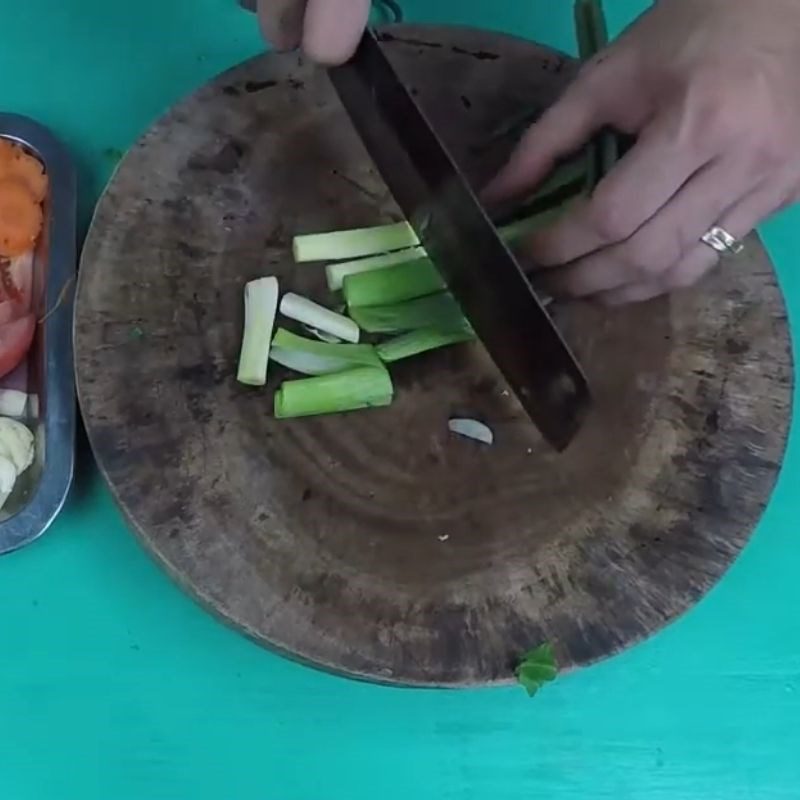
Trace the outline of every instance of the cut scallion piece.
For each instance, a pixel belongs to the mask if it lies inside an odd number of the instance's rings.
[[[445,290],[447,284],[429,258],[422,258],[387,268],[347,276],[344,281],[344,296],[349,308],[356,306],[388,305],[414,299]]]
[[[363,307],[353,307],[350,311],[353,318],[363,330],[372,333],[398,333],[428,327],[437,327],[447,330],[458,328],[466,323],[463,313],[454,298],[449,293],[441,292],[435,294],[391,305]]]
[[[274,411],[276,418],[282,419],[336,413],[389,405],[393,398],[393,385],[388,371],[383,367],[360,367],[354,369],[316,377],[284,382],[275,394]]]
[[[499,230],[500,237],[508,244],[513,244],[520,240],[529,236],[553,222],[568,209],[568,205],[554,207],[530,217],[524,218],[516,222],[510,223]]]
[[[280,305],[280,313],[287,318],[297,321],[305,325],[336,337],[346,342],[357,343],[360,337],[358,326],[352,319],[322,306],[309,299],[293,293],[286,293],[282,299]]]
[[[368,344],[355,344],[327,343],[301,337],[281,328],[276,331],[270,352],[271,360],[295,371],[308,375],[323,375],[363,366],[381,367],[381,362],[373,346]]]
[[[425,256],[425,250],[420,246],[350,261],[329,263],[325,268],[327,281],[330,291],[334,292],[342,290],[344,278],[349,275],[385,268],[417,259]]]
[[[296,236],[293,241],[293,254],[296,262],[323,261],[353,259],[413,247],[419,245],[419,240],[408,222],[400,222],[375,227]]]
[[[274,277],[265,277],[247,283],[244,290],[244,329],[237,376],[238,382],[249,385],[261,386],[266,383],[267,368],[272,334],[278,303],[278,280]]]
[[[387,364],[407,358],[432,350],[455,344],[475,340],[475,334],[469,325],[465,325],[448,330],[434,327],[421,328],[395,337],[376,346],[377,355]]]

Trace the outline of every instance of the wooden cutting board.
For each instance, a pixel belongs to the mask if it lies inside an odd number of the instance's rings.
[[[471,685],[509,680],[518,655],[542,641],[551,641],[563,666],[584,665],[642,639],[691,606],[717,581],[743,547],[767,502],[779,469],[788,424],[792,374],[786,315],[771,264],[757,239],[751,238],[744,256],[719,268],[696,291],[610,313],[577,303],[556,309],[557,320],[588,371],[597,403],[585,429],[565,455],[552,454],[514,404],[479,345],[455,347],[396,366],[397,401],[389,408],[318,419],[275,421],[271,413],[273,388],[286,375],[276,368],[266,390],[243,388],[234,380],[242,325],[242,289],[246,280],[272,273],[289,289],[327,300],[321,267],[291,263],[291,235],[396,220],[397,210],[361,146],[324,75],[294,55],[268,55],[233,69],[172,109],[128,153],[99,205],[82,257],[76,321],[77,364],[81,405],[98,462],[129,524],[169,573],[208,608],[249,636],[292,657],[351,676],[412,685]],[[404,26],[392,29],[386,46],[476,186],[498,166],[512,142],[494,136],[501,122],[551,103],[574,74],[574,65],[560,55],[512,38],[471,30]],[[491,424],[497,441],[490,449],[447,433],[451,414],[478,416]]]

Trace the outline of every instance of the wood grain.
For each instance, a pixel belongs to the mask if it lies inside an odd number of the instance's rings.
[[[321,73],[292,55],[262,57],[232,70],[174,108],[127,155],[99,206],[85,247],[75,318],[80,400],[97,460],[132,528],[170,573],[210,609],[255,639],[295,658],[356,677],[403,684],[456,686],[506,681],[520,652],[545,639],[553,642],[563,666],[585,664],[637,641],[687,609],[716,582],[744,545],[767,500],[779,469],[788,422],[792,374],[785,311],[770,263],[755,237],[742,258],[721,267],[696,291],[614,313],[578,304],[556,309],[557,320],[586,368],[597,401],[591,419],[566,455],[553,455],[524,420],[480,346],[452,348],[394,369],[398,397],[393,407],[331,418],[276,422],[271,416],[271,391],[285,374],[275,369],[267,391],[245,389],[235,382],[244,281],[265,274],[279,275],[283,287],[327,300],[319,267],[292,265],[288,246],[293,233],[366,225],[397,218],[397,211]],[[440,131],[477,186],[498,166],[512,142],[491,137],[500,121],[551,103],[575,72],[563,56],[511,38],[461,28],[395,28],[386,44]],[[495,431],[496,445],[488,450],[448,435],[446,421],[453,413],[484,417]]]

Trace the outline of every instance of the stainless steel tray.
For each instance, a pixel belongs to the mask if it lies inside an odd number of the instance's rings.
[[[0,136],[20,143],[41,159],[49,176],[49,195],[45,204],[45,224],[34,256],[33,275],[33,312],[44,322],[38,326],[28,360],[28,393],[39,401],[28,403],[25,421],[35,434],[36,456],[33,465],[22,475],[0,516],[0,555],[27,545],[44,533],[62,508],[72,482],[75,445],[76,406],[74,383],[72,333],[73,292],[76,264],[76,178],[74,166],[66,149],[47,129],[30,119],[17,115],[0,113]]]

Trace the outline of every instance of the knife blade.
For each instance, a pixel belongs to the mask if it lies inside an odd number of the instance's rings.
[[[556,450],[565,450],[579,429],[592,400],[583,371],[464,176],[387,57],[375,33],[367,29],[351,61],[329,69],[329,77],[367,151],[386,184],[478,336],[534,425]]]

